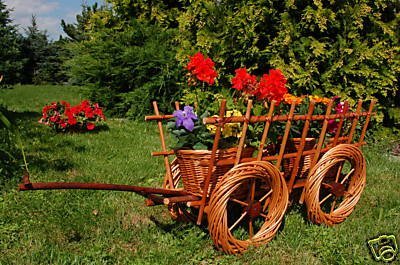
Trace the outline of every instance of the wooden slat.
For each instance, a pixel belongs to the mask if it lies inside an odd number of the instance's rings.
[[[248,127],[248,123],[250,118],[252,105],[252,100],[248,100],[247,107],[245,115],[245,120],[243,124],[242,133],[240,138],[236,156],[235,164],[236,166],[239,162],[241,158],[242,152],[244,145],[246,137]]]
[[[219,122],[216,126],[216,131],[213,144],[207,175],[204,182],[203,194],[202,195],[201,204],[197,220],[197,224],[200,225],[204,212],[204,210],[207,198],[208,190],[210,182],[211,177],[213,172],[215,162],[216,154],[218,148],[219,142],[221,135],[221,129],[223,128],[224,124]],[[221,101],[221,103],[219,113],[219,118],[222,119],[225,115],[226,104],[226,100],[225,99]]]
[[[235,159],[222,159],[218,161],[217,160],[216,166],[224,166],[233,165],[235,161]],[[261,161],[276,161],[278,158],[277,154],[276,156],[270,156],[262,157]],[[288,153],[283,155],[283,159],[294,158],[297,156],[297,152],[295,153]],[[250,162],[255,161],[257,161],[257,158],[241,158],[240,163]],[[312,149],[312,150],[303,151],[302,156],[311,155],[316,153],[316,149]],[[322,149],[321,148],[320,153],[323,153],[331,149],[331,147],[326,147]],[[366,144],[366,142],[361,142],[363,143],[359,143],[353,144],[358,147]],[[200,165],[205,166],[203,165],[208,165],[208,161],[200,161]]]
[[[333,104],[333,100],[330,100],[330,102],[328,104],[322,129],[318,141],[316,150],[312,161],[310,165],[310,169],[309,174],[309,176],[311,172],[313,167],[314,167],[318,160],[321,153],[322,145],[323,145],[327,129]],[[304,200],[304,191],[303,189],[299,202],[302,204]]]
[[[170,164],[168,159],[168,155],[164,155],[164,163],[166,170],[166,174],[165,179],[168,179],[169,186],[172,190],[174,187],[174,185],[172,177]],[[160,138],[161,142],[162,151],[165,152],[167,151],[165,142],[163,129],[161,120],[157,121],[157,122],[159,133]],[[159,111],[158,106],[156,101],[153,101],[153,105],[154,111],[156,115],[159,115]],[[166,182],[165,180],[164,183]]]
[[[173,155],[174,153],[174,151],[172,150],[167,150],[167,151],[151,152],[151,155],[154,156],[164,156]]]
[[[340,118],[336,133],[332,144],[332,147],[336,146],[339,139],[344,122],[345,119],[344,118],[349,109],[349,105],[348,101],[345,101],[344,104],[344,109],[341,117]]]
[[[359,100],[358,103],[356,111],[356,115],[353,120],[352,126],[350,130],[349,137],[347,143],[351,144],[350,143],[352,142],[358,121],[361,113],[362,107],[362,100]]]
[[[167,205],[174,203],[178,203],[191,201],[195,201],[200,200],[200,197],[192,195],[187,195],[185,196],[180,196],[165,198],[163,199],[163,203]]]
[[[284,153],[290,130],[295,108],[296,106],[295,102],[293,102],[290,109],[288,118],[287,119],[287,123],[286,123],[284,135],[282,140],[280,149],[276,165],[277,168],[280,169],[281,163],[282,162]]]
[[[370,103],[368,113],[366,117],[362,131],[360,136],[359,143],[363,142],[365,137],[366,133],[370,120],[371,116],[375,103],[375,102],[373,99]]]
[[[145,121],[151,121],[155,120],[157,121],[172,119],[175,117],[171,114],[165,115],[155,114],[157,115],[153,115],[145,116]]]
[[[311,121],[321,121],[327,119],[325,118],[332,119],[338,119],[342,117],[342,114],[331,114],[327,117],[326,115],[313,115]],[[246,118],[242,116],[236,117],[224,117],[223,120],[224,123],[243,123]],[[249,123],[267,122],[268,117],[264,115],[265,116],[251,116]],[[207,117],[203,119],[203,124],[215,124],[219,122],[219,118],[213,117]],[[362,112],[358,115],[353,112],[348,112],[343,118],[353,118],[357,116],[367,116],[369,112]],[[289,115],[277,115],[272,118],[272,122],[279,121],[287,121]],[[307,115],[302,114],[298,114],[293,116],[292,120],[296,121],[303,120],[307,120]],[[374,112],[370,114],[375,114]]]
[[[306,140],[308,133],[313,112],[314,112],[315,102],[311,100],[308,110],[307,117],[308,117],[306,120],[303,128],[301,137],[300,146],[297,152],[297,153],[293,168],[288,185],[288,189],[290,193],[293,187],[294,181],[298,172],[302,155],[305,146]]]
[[[276,101],[274,100],[273,100],[270,105],[268,114],[267,118],[268,118],[265,123],[265,124],[262,137],[260,143],[258,152],[257,157],[257,161],[261,161],[266,140],[267,140],[267,138],[270,126],[272,121],[272,117],[274,110]],[[267,107],[266,103],[265,102],[265,107]]]

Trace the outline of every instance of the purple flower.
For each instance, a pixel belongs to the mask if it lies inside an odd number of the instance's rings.
[[[197,116],[196,115],[193,111],[193,108],[189,106],[185,106],[183,112],[182,110],[178,110],[174,111],[173,116],[176,117],[176,127],[178,127],[182,126],[189,131],[193,131],[194,127],[194,120],[197,120]]]

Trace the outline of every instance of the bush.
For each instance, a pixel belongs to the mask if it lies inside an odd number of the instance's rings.
[[[194,1],[178,18],[180,30],[179,40],[183,48],[179,51],[198,50],[205,51],[214,58],[219,57],[220,63],[225,62],[226,73],[230,73],[233,69],[243,66],[250,66],[251,70],[262,71],[272,68],[282,69],[287,77],[290,90],[302,94],[311,94],[338,95],[351,99],[377,97],[382,104],[394,99],[400,70],[399,49],[399,1],[346,1],[346,3],[338,1],[297,1],[287,0],[285,1],[204,1]]]
[[[12,132],[10,128],[10,124],[8,120],[4,114],[7,111],[0,105],[0,187],[8,179],[16,175],[16,173],[20,169],[18,164],[19,152],[15,144],[15,137]]]
[[[177,91],[177,77],[180,70],[175,57],[175,49],[171,40],[175,30],[164,30],[157,26],[147,24],[132,20],[120,29],[110,28],[103,28],[92,33],[92,38],[78,42],[74,42],[69,45],[73,58],[67,62],[70,72],[71,81],[78,84],[91,84],[88,95],[91,100],[98,102],[114,115],[123,116],[127,114],[131,117],[138,117],[150,111],[152,99],[159,101],[163,107],[170,105]]]
[[[174,58],[182,64],[187,60],[187,55],[202,51],[215,60],[221,71],[220,85],[230,86],[229,75],[236,69],[244,66],[257,75],[273,68],[281,69],[287,78],[291,91],[298,95],[302,94],[337,95],[349,100],[377,98],[385,114],[389,114],[388,108],[398,104],[396,97],[400,70],[399,41],[399,2],[394,0],[360,1],[266,1],[262,0],[246,1],[227,1],[199,0],[174,2],[145,0],[132,5],[131,1],[109,0],[112,10],[103,9],[92,13],[87,23],[87,40],[75,43],[74,56],[70,62],[72,78],[79,82],[95,84],[91,92],[94,100],[108,102],[107,107],[121,114],[139,115],[149,110],[151,99],[161,100],[167,105],[184,86],[177,87],[179,67]]]

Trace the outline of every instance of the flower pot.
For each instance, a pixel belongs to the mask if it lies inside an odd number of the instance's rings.
[[[204,188],[204,182],[207,175],[212,152],[208,150],[178,150],[175,152],[178,162],[180,171],[184,189],[189,192],[196,194],[202,195]],[[222,166],[215,166],[210,181],[207,196],[211,194],[221,177],[233,167],[233,165],[226,165]],[[230,148],[228,149],[223,149],[217,150],[216,157],[216,161],[227,159],[235,159],[237,151],[237,148]],[[254,148],[243,148],[242,157],[251,157],[254,150]]]
[[[313,158],[313,154],[308,155],[302,156],[299,164],[299,168],[296,175],[300,178],[307,178]],[[301,138],[293,138],[289,139],[285,148],[285,153],[296,153],[300,148]],[[295,157],[291,158],[285,159],[284,158],[283,163],[284,177],[290,177],[294,168],[296,158]],[[316,138],[306,138],[304,147],[303,152],[314,148],[316,143]]]

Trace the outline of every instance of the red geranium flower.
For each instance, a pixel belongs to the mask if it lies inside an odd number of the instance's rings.
[[[261,99],[266,99],[270,101],[275,100],[279,103],[282,101],[283,97],[288,91],[286,85],[287,80],[279,69],[270,69],[269,74],[264,74],[260,80],[258,85],[257,96]]]
[[[240,91],[243,91],[247,93],[253,94],[255,91],[254,91],[257,81],[257,77],[248,73],[246,68],[240,68],[235,70],[236,75],[232,78],[231,82],[232,84],[232,88],[234,88]]]
[[[95,124],[93,123],[88,122],[86,126],[86,128],[90,131],[94,129],[95,128]]]
[[[217,76],[217,72],[214,68],[214,62],[209,58],[205,58],[203,54],[199,52],[189,58],[191,59],[190,60],[186,67],[186,69],[190,71],[192,75],[196,76],[197,79],[210,85],[213,85]]]

